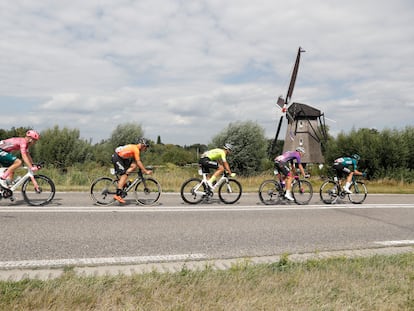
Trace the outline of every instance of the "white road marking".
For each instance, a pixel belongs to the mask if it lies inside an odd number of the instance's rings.
[[[66,259],[44,260],[35,260],[13,261],[0,261],[0,269],[14,269],[46,267],[80,266],[88,266],[122,264],[138,264],[149,263],[172,262],[178,261],[201,260],[207,259],[207,255],[203,254],[178,254],[176,255],[143,256],[129,257],[119,257],[97,258],[84,258]]]
[[[257,205],[248,205],[240,207],[236,205],[227,206],[217,205],[198,205],[154,206],[109,206],[105,207],[91,206],[62,207],[42,206],[37,207],[23,206],[10,206],[0,207],[0,213],[7,213],[11,212],[16,213],[38,212],[45,213],[63,213],[74,212],[78,213],[82,212],[91,213],[89,212],[101,213],[116,212],[121,213],[128,212],[126,213],[136,212],[140,213],[155,212],[165,212],[178,211],[182,212],[207,211],[224,211],[228,212],[235,211],[267,211],[272,210],[276,211],[291,210],[318,210],[341,209],[370,209],[383,208],[387,209],[398,208],[414,208],[414,204],[339,204],[329,205],[325,204],[319,205],[299,205],[294,204],[290,205],[277,205],[273,206]]]
[[[377,241],[373,243],[379,244],[385,246],[390,246],[407,245],[414,245],[414,240],[396,240],[392,241]]]

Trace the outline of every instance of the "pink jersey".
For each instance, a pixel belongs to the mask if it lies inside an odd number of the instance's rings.
[[[28,144],[25,138],[23,137],[15,137],[11,138],[0,141],[0,149],[1,149],[7,152],[15,151],[20,150],[21,154],[27,154],[28,152]]]

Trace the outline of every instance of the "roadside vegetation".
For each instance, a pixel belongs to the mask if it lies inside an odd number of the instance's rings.
[[[156,167],[154,176],[159,180],[165,192],[178,191],[183,181],[189,177],[197,175],[197,163],[201,154],[209,148],[220,147],[226,142],[231,142],[236,147],[228,159],[232,168],[242,183],[244,192],[256,191],[263,180],[272,178],[273,158],[282,151],[283,141],[278,141],[272,152],[272,140],[265,137],[264,130],[255,122],[232,122],[212,139],[209,144],[194,144],[190,146],[182,146],[171,144],[164,144],[159,136],[152,142],[152,146],[142,157],[145,164]],[[359,169],[367,172],[367,185],[370,193],[414,193],[414,127],[407,127],[402,130],[387,129],[380,131],[365,128],[355,129],[348,133],[341,133],[335,138],[328,135],[328,139],[322,146],[325,163],[322,168],[317,164],[309,164],[306,169],[312,176],[311,181],[316,190],[324,178],[331,174],[331,164],[335,158],[356,153],[360,155]],[[41,173],[50,176],[57,186],[58,191],[87,191],[92,181],[97,177],[109,174],[111,156],[116,146],[136,142],[137,138],[146,136],[140,124],[128,123],[116,126],[109,138],[96,143],[80,138],[80,131],[76,129],[54,127],[41,132],[41,139],[30,152],[35,161],[44,161],[46,165]],[[0,129],[0,139],[16,136],[23,136],[29,126],[5,130]]]
[[[400,255],[350,259],[342,258],[314,260],[298,263],[289,261],[286,255],[278,262],[270,264],[251,265],[247,260],[233,266],[229,270],[218,271],[208,267],[198,271],[191,271],[184,266],[178,273],[160,273],[156,272],[126,276],[81,277],[76,275],[69,269],[59,278],[47,281],[33,280],[24,280],[17,282],[0,282],[0,310],[149,310],[153,311],[178,310],[224,310],[228,311],[277,310],[352,310],[369,311],[394,310],[403,311],[414,310],[414,252]]]

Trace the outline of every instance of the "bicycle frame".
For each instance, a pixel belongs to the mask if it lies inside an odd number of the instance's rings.
[[[32,181],[34,185],[36,190],[40,189],[39,188],[38,184],[35,178],[34,179],[34,174],[32,170],[29,168],[25,166],[21,168],[28,170],[27,171],[27,172],[24,176],[20,176],[22,177],[7,190],[11,190],[13,192],[19,188],[26,180],[26,179],[30,178]],[[4,167],[0,169],[0,173],[2,173],[8,168],[4,168]]]

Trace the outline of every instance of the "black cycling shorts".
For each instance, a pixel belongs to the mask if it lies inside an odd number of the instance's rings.
[[[290,169],[287,163],[276,161],[275,162],[275,168],[277,168],[280,173],[281,173],[285,176],[289,175]]]
[[[133,159],[132,158],[128,158],[126,159],[121,157],[116,153],[115,152],[112,156],[112,162],[114,166],[115,172],[118,175],[122,175],[126,174],[127,169],[128,169],[133,161]]]
[[[351,171],[350,169],[345,166],[341,163],[334,163],[332,167],[335,170],[338,177],[341,178],[348,175]]]
[[[212,169],[216,169],[220,166],[219,165],[217,161],[214,161],[207,157],[206,157],[199,159],[199,163],[201,166],[203,174],[204,173],[210,173],[210,168]]]

